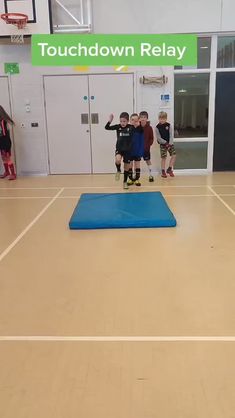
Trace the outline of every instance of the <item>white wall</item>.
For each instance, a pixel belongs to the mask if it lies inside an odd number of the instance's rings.
[[[230,31],[235,31],[235,0],[147,0],[144,2],[141,0],[93,0],[93,10],[94,32],[97,33],[190,33]]]
[[[143,0],[93,0],[92,3],[94,30],[95,33],[193,33],[231,31],[235,31],[235,0],[146,0],[144,3]],[[25,32],[28,33],[49,33],[48,0],[36,0],[37,16],[38,24],[29,24]],[[51,0],[54,17],[54,24],[59,23],[70,24],[74,22],[62,9]],[[79,7],[80,3],[78,0],[63,0],[63,4],[78,18],[80,13]],[[6,24],[0,20],[0,35],[12,33],[18,33],[18,31],[14,26]],[[0,12],[4,12],[2,4],[3,0],[0,1]]]
[[[233,0],[224,0],[222,1],[221,10],[221,25],[220,30],[223,31],[234,31],[235,29],[235,1]]]
[[[48,169],[47,163],[48,159],[44,102],[43,85],[43,75],[54,74],[79,74],[71,68],[54,68],[32,67],[30,61],[30,45],[23,45],[19,47],[6,45],[2,45],[0,48],[1,61],[0,66],[0,75],[4,74],[4,62],[20,62],[20,75],[11,75],[10,80],[13,115],[16,125],[14,130],[15,148],[18,172],[20,174],[46,174]],[[156,125],[157,114],[161,109],[161,94],[168,93],[173,99],[173,68],[167,68],[139,67],[130,69],[135,75],[135,89],[136,111],[147,110],[149,114],[152,124]],[[169,81],[167,85],[163,87],[149,86],[144,86],[140,84],[139,80],[141,76],[160,76],[164,73],[168,77]],[[112,67],[101,68],[90,68],[90,73],[110,73],[115,71]],[[155,168],[159,168],[159,152],[156,143],[153,152],[153,160]],[[169,114],[169,119],[173,120],[172,100],[166,110]],[[31,122],[38,122],[39,126],[36,128],[31,127]],[[26,113],[26,106],[29,101],[31,112]],[[26,127],[21,128],[22,122]],[[112,112],[111,106],[109,111]]]

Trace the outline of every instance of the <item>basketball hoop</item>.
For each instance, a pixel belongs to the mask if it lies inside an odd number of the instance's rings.
[[[6,24],[10,24],[16,26],[20,30],[25,28],[28,20],[28,16],[24,14],[20,13],[7,13],[1,15],[1,19],[5,21]],[[16,34],[12,34],[11,37],[11,42],[16,44],[20,44],[24,43],[24,34],[20,33]]]
[[[28,16],[24,14],[18,13],[8,13],[0,15],[2,20],[3,20],[8,24],[14,25],[18,27],[18,29],[21,29],[25,28],[26,25],[28,20]]]

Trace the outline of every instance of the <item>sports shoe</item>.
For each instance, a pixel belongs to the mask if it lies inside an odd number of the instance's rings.
[[[167,178],[167,175],[165,171],[162,171],[161,176],[163,178]]]
[[[9,178],[9,180],[16,180],[16,175],[10,175]]]
[[[129,189],[129,187],[126,181],[125,183],[124,181],[123,185],[123,189],[126,189],[124,190]]]
[[[136,180],[135,183],[135,185],[139,187],[140,185],[141,187],[141,184],[139,180]]]
[[[116,182],[117,181],[121,180],[120,179],[121,172],[117,171],[119,172],[116,172],[115,177]]]
[[[168,168],[167,171],[167,175],[168,173],[171,177],[175,177],[172,169]]]
[[[154,182],[154,178],[151,174],[149,177],[149,182]]]
[[[3,179],[9,176],[10,174],[11,173],[4,172],[0,177],[2,179]]]
[[[128,179],[127,184],[129,186],[134,184],[134,181],[132,179]]]

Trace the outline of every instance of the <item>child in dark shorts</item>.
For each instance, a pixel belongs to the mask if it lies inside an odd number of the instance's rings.
[[[148,119],[148,113],[145,111],[141,111],[139,115],[140,121],[140,123],[144,130],[144,152],[143,159],[146,163],[149,171],[149,182],[153,182],[154,178],[152,174],[152,170],[151,155],[150,150],[154,140],[153,130]]]
[[[120,180],[121,168],[121,164],[122,158],[124,163],[124,176],[123,185],[124,189],[128,189],[128,184],[127,184],[129,168],[130,164],[130,154],[132,146],[133,128],[129,123],[129,114],[126,112],[122,112],[120,115],[120,124],[111,125],[114,118],[114,114],[111,114],[107,123],[105,127],[106,130],[112,130],[116,131],[117,135],[116,149],[115,154],[115,163],[117,171],[115,176],[116,180]]]
[[[137,186],[141,186],[140,179],[140,172],[141,174],[140,163],[142,158],[144,154],[144,130],[142,126],[140,125],[139,116],[137,113],[133,113],[130,120],[133,128],[133,136],[132,141],[131,156],[130,158],[131,162],[129,170],[129,176],[128,185],[132,185],[134,184]],[[133,177],[133,168],[135,172],[135,180]]]
[[[167,174],[174,178],[173,168],[176,160],[176,151],[173,142],[173,133],[172,126],[167,121],[167,112],[159,112],[159,122],[156,128],[156,132],[157,140],[160,145],[161,163],[161,175],[163,178],[167,178]],[[169,166],[166,172],[165,168],[166,164],[167,153],[171,154],[170,155],[170,159]]]

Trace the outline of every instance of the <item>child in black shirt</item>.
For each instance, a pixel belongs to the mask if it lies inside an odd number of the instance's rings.
[[[114,118],[114,114],[111,114],[107,123],[105,127],[106,130],[115,130],[117,134],[117,138],[115,156],[115,163],[117,170],[116,177],[115,175],[116,180],[120,180],[121,168],[121,161],[123,158],[124,166],[124,189],[128,189],[128,183],[127,185],[129,166],[130,168],[130,154],[132,146],[133,127],[129,123],[129,114],[126,112],[122,112],[120,116],[120,124],[111,125]]]

